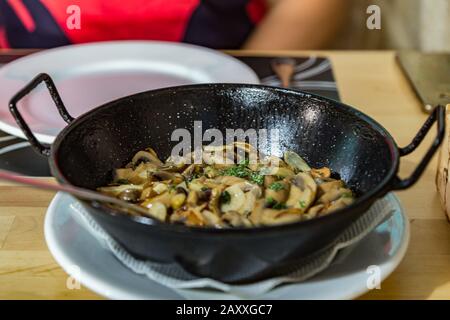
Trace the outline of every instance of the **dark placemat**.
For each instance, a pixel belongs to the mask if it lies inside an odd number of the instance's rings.
[[[25,140],[11,136],[5,133],[0,131],[0,169],[7,170],[30,176],[51,176],[47,161],[47,158],[38,154],[31,148],[29,143]]]
[[[330,61],[325,58],[305,57],[303,58],[292,58],[296,61],[295,72],[292,79],[291,88],[300,90],[316,94],[336,100],[340,100],[336,85]],[[34,152],[27,141],[14,137],[0,131],[0,169],[4,169],[31,176],[50,176],[50,172],[46,158]],[[281,86],[280,81],[273,71],[271,66],[272,62],[276,57],[237,57],[242,61],[248,65],[256,72],[260,79],[262,84],[273,86]],[[16,55],[2,55],[0,58],[0,63],[7,63],[19,57]]]
[[[292,89],[296,89],[323,96],[338,101],[340,100],[330,61],[326,58],[312,57],[302,57],[300,58],[288,58],[295,61],[295,70],[290,87]],[[273,60],[278,57],[236,57],[251,67],[257,74],[262,84],[273,86],[281,86],[280,80],[275,74],[271,66]]]

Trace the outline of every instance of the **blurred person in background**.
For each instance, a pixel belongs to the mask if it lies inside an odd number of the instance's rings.
[[[348,1],[344,0],[0,0],[0,48],[49,48],[65,45],[97,41],[118,40],[160,40],[185,42],[220,49],[320,49],[326,47],[334,38],[346,17]]]

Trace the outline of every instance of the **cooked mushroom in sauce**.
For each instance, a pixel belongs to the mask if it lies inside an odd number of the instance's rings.
[[[286,151],[282,159],[274,156],[258,157],[257,152],[252,146],[246,143],[235,142],[234,144],[215,147],[207,146],[203,147],[199,165],[194,162],[195,154],[191,153],[183,158],[169,158],[163,163],[158,157],[155,151],[150,148],[138,152],[126,167],[115,170],[114,180],[111,185],[99,188],[100,192],[137,204],[147,209],[149,216],[165,222],[184,224],[188,226],[221,228],[238,227],[253,227],[297,222],[328,214],[333,211],[350,205],[354,200],[354,194],[342,180],[332,178],[330,168],[312,168],[294,151]]]

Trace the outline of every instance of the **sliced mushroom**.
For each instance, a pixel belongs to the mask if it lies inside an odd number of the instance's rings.
[[[305,218],[310,219],[316,217],[320,212],[324,210],[325,206],[326,205],[320,204],[318,205],[316,205],[310,208],[309,209],[306,213],[305,216]]]
[[[274,225],[281,224],[290,223],[302,220],[302,215],[303,211],[299,209],[293,208],[289,208],[281,211],[279,210],[265,208],[263,211],[261,219],[261,223],[264,225]]]
[[[269,175],[265,175],[264,178],[264,187],[266,188],[270,187],[268,186],[270,185],[278,180],[275,176]]]
[[[170,217],[170,222],[175,223],[182,223],[188,226],[194,226],[201,227],[206,225],[205,217],[201,213],[201,212],[205,206],[189,207],[182,207],[174,212]]]
[[[338,199],[339,198],[343,196],[347,196],[350,198],[352,197],[352,193],[350,189],[344,188],[334,188],[332,189],[331,189],[320,197],[317,202],[323,204],[327,204]]]
[[[160,168],[163,170],[173,171],[180,172],[184,170],[187,166],[193,163],[194,156],[194,152],[191,152],[186,155],[182,156],[177,155],[173,155],[169,156],[165,162]]]
[[[190,191],[187,197],[187,199],[186,201],[188,205],[193,206],[197,205],[198,201],[198,193],[196,191],[192,190],[193,191]]]
[[[247,216],[251,213],[254,208],[257,197],[255,193],[250,191],[245,193],[245,199],[244,203],[238,210],[238,212],[242,215]]]
[[[214,180],[221,184],[223,184],[227,186],[229,186],[240,183],[247,181],[245,179],[233,176],[219,176]]]
[[[146,206],[148,209],[149,215],[161,221],[165,221],[167,216],[167,209],[165,205],[163,203],[155,201],[147,206]]]
[[[182,173],[183,176],[188,177],[192,176],[195,171],[197,167],[197,165],[196,164],[192,164],[188,166]]]
[[[286,151],[284,154],[284,159],[290,168],[297,173],[300,172],[307,172],[311,170],[311,169],[304,159],[301,157],[296,153],[292,151]]]
[[[157,202],[159,202],[163,204],[167,207],[170,207],[171,205],[171,195],[169,192],[165,192],[161,194],[151,198],[147,199],[140,204],[142,206],[148,208],[154,203]]]
[[[331,175],[331,170],[327,167],[322,167],[324,168],[316,169],[311,169],[311,171],[310,172],[313,178],[321,178],[319,179],[329,178]]]
[[[155,170],[156,170],[156,166],[152,164],[148,163],[140,163],[132,172],[128,177],[128,179],[131,183],[136,184],[142,184],[146,182],[151,181],[153,180],[150,173]]]
[[[201,213],[204,218],[204,220],[208,226],[217,227],[215,228],[220,228],[224,227],[224,224],[219,216],[212,212],[208,210],[202,210]]]
[[[212,166],[208,166],[204,168],[204,174],[209,178],[213,178],[217,177],[220,173],[221,172]]]
[[[225,213],[222,216],[223,221],[228,223],[229,224],[234,227],[251,227],[252,225],[251,221],[247,218],[235,211],[229,211]]]
[[[124,184],[122,185],[115,186],[101,187],[97,189],[98,191],[115,197],[122,192],[126,190],[133,189],[141,191],[143,187],[141,185],[125,184]]]
[[[153,148],[149,147],[144,150],[150,153],[150,154],[159,159],[158,156],[156,152]]]
[[[198,196],[199,202],[203,203],[204,202],[208,202],[210,200],[212,192],[210,188],[206,187],[205,187],[198,192]]]
[[[184,181],[180,183],[176,186],[176,189],[177,191],[182,190],[183,190],[183,191],[186,195],[189,191],[188,187],[185,181]]]
[[[294,171],[286,167],[282,167],[279,166],[275,167],[267,167],[261,170],[261,174],[265,175],[269,175],[276,176],[280,178],[283,178],[293,176],[295,175]]]
[[[163,164],[158,158],[154,152],[152,148],[151,150],[153,151],[140,151],[136,153],[132,160],[132,163],[134,167],[135,167],[141,163],[141,162],[148,163],[158,166],[160,166]]]
[[[259,172],[259,167],[260,167],[257,161],[255,162],[253,162],[250,158],[250,161],[248,165],[248,167],[251,171],[255,172]]]
[[[253,192],[257,198],[258,197],[261,196],[262,192],[260,187],[259,186],[254,184],[247,181],[245,181],[238,184],[237,185],[245,192]]]
[[[332,190],[333,189],[338,189],[344,187],[344,182],[341,180],[331,180],[333,181],[324,182],[318,185],[318,190],[319,196],[320,196]]]
[[[121,169],[116,169],[114,175],[114,182],[119,183],[125,183],[129,182],[129,179],[130,177],[133,173],[133,169],[131,168],[119,168]]]
[[[147,209],[149,215],[164,221],[181,223],[191,226],[208,226],[220,228],[229,226],[242,227],[288,223],[323,215],[351,204],[354,200],[354,196],[341,180],[333,179],[329,168],[311,169],[299,155],[291,151],[285,151],[285,161],[275,156],[261,156],[259,163],[250,163],[246,161],[258,156],[257,150],[247,143],[237,142],[224,146],[207,146],[203,148],[202,160],[211,164],[192,164],[194,152],[182,157],[170,157],[162,164],[153,148],[136,153],[131,162],[124,168],[115,170],[114,181],[123,185],[98,188],[99,191],[139,205]]]
[[[167,191],[168,189],[168,185],[164,183],[159,182],[155,182],[153,185],[153,191],[158,195],[163,193]]]
[[[171,201],[171,207],[175,210],[179,209],[184,203],[186,199],[186,195],[183,193],[178,193],[173,196],[172,197],[170,203]]]
[[[251,212],[255,202],[257,198],[261,196],[262,192],[260,187],[254,184],[245,181],[227,188],[223,191],[227,191],[230,196],[230,200],[228,203],[222,204],[221,208],[222,212],[235,211],[245,215],[249,214]]]
[[[235,143],[234,141],[234,146],[238,149],[240,149],[244,151],[245,153],[250,154],[252,153],[257,154],[257,150],[250,144],[245,142],[236,141]]]
[[[170,181],[174,183],[175,184],[181,183],[183,181],[183,177],[180,174],[167,171],[159,170],[158,170],[151,173],[154,177],[156,177],[161,181]]]
[[[289,197],[286,203],[287,206],[299,209],[304,213],[313,202],[315,198],[317,190],[317,186],[314,180],[309,173],[300,172],[291,179],[292,184],[290,190]]]
[[[288,167],[287,163],[280,158],[272,155],[271,156],[267,156],[261,159],[260,158],[260,162],[263,166],[264,167],[281,167],[286,168]]]
[[[203,149],[203,162],[209,165],[213,165],[219,169],[226,168],[234,165],[234,147],[231,145],[227,145],[223,146],[205,146]]]
[[[172,172],[177,172],[179,173],[183,171],[187,166],[188,165],[178,159],[178,161],[174,160],[170,160],[173,158],[169,158],[164,164],[158,167],[159,170],[162,170]]]
[[[220,187],[212,188],[211,192],[211,196],[209,202],[209,208],[212,212],[214,214],[219,217],[221,215],[220,208],[220,201],[221,195],[225,187],[221,186]]]
[[[224,185],[219,183],[214,179],[205,179],[203,182],[205,186],[211,189],[213,189],[219,187],[223,188],[226,186]]]
[[[354,199],[351,197],[347,197],[343,196],[345,197],[340,197],[340,198],[334,201],[328,206],[324,212],[325,213],[327,214],[331,212],[336,210],[341,209],[348,206],[354,202]]]
[[[204,163],[208,165],[222,168],[234,165],[234,163],[232,159],[228,158],[226,153],[222,150],[217,150],[215,151],[204,151],[203,154],[203,159]]]
[[[191,181],[188,185],[188,189],[194,191],[199,192],[206,187],[205,182],[204,184],[204,179],[202,179],[198,178],[200,179],[195,179]]]
[[[121,192],[116,197],[124,201],[135,203],[140,199],[140,190],[136,189],[125,189],[125,190]]]
[[[278,203],[285,203],[289,195],[290,188],[290,184],[285,181],[276,181],[269,185],[265,190],[265,197],[266,201],[269,201],[269,199],[273,199],[272,200],[277,202]]]
[[[259,199],[257,200],[256,201],[254,207],[252,211],[248,217],[251,222],[255,225],[261,225],[262,223],[262,217],[265,205],[265,203],[264,199]]]
[[[228,203],[223,203],[221,206],[221,211],[224,212],[234,211],[238,211],[241,206],[245,203],[246,198],[244,193],[239,184],[236,184],[229,187],[224,190],[225,191],[230,195],[230,199]]]
[[[140,199],[141,201],[145,201],[146,199],[154,197],[158,195],[155,191],[154,191],[152,186],[147,186],[149,187],[144,188],[141,193]]]

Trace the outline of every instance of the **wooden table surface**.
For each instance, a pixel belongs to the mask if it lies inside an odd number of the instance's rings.
[[[43,228],[44,216],[48,205],[54,195],[53,193],[15,186],[9,183],[0,183],[0,299],[97,299],[101,297],[87,289],[71,290],[66,288],[67,275],[56,263],[47,248],[44,238]],[[450,299],[450,227],[440,206],[434,182],[437,162],[436,156],[419,182],[410,189],[397,193],[408,214],[411,227],[411,240],[406,256],[398,268],[381,285],[381,289],[368,292],[360,299]],[[351,51],[339,51],[335,52],[283,52],[281,55],[296,55],[315,54],[329,57],[332,61],[341,98],[346,103],[357,107],[378,121],[389,130],[400,146],[408,144],[427,117],[421,111],[419,103],[398,66],[393,52]],[[401,161],[401,175],[406,176],[416,166],[434,135],[434,129],[419,149]],[[231,52],[237,55],[280,55],[281,52],[239,52]]]

